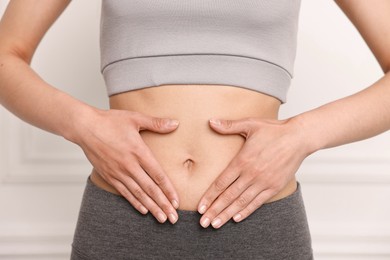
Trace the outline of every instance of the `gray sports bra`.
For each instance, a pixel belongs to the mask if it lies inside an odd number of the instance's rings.
[[[300,0],[130,0],[102,0],[102,7],[100,31],[101,69],[109,96],[132,90],[169,84],[198,84],[229,85],[248,89],[270,95],[285,103],[286,95],[292,79],[296,50]]]

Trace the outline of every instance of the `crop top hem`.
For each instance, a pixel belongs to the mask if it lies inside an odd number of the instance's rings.
[[[272,96],[284,103],[286,102],[286,96],[292,77],[287,71],[279,66],[267,61],[245,57],[244,56],[207,54],[184,54],[182,55],[174,55],[152,56],[119,60],[104,67],[102,72],[106,85],[108,86],[107,91],[108,96],[138,89],[171,84],[227,85],[244,88]]]

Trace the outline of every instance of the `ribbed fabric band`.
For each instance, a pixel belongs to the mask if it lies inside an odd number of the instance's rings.
[[[286,100],[286,94],[290,84],[291,79],[287,72],[282,68],[271,63],[250,58],[236,56],[214,55],[176,55],[174,56],[164,56],[129,59],[111,64],[105,68],[103,72],[104,78],[107,86],[111,86],[108,90],[108,95],[111,95],[127,91],[130,86],[137,89],[168,84],[220,84],[246,88],[252,90],[256,90],[268,95],[275,96],[283,102]]]
[[[249,89],[273,96],[285,103],[290,82],[293,77],[296,52],[299,13],[301,0],[212,0],[169,0],[159,1],[145,0],[141,1],[131,0],[102,0],[102,8],[100,32],[101,68],[106,84],[108,95],[149,87],[159,86],[167,84],[175,84],[229,85]]]

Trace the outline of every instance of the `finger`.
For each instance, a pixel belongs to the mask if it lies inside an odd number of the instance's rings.
[[[130,202],[131,205],[141,213],[143,214],[147,214],[148,213],[148,209],[128,190],[126,186],[122,184],[123,183],[115,179],[112,181],[111,182],[112,184],[126,200]]]
[[[158,206],[132,178],[128,176],[124,175],[121,176],[123,176],[121,180],[118,180],[122,185],[119,184],[120,189],[117,190],[122,194],[126,194],[130,192],[143,204],[160,223],[164,223],[166,221],[167,217],[165,214]]]
[[[165,118],[161,118],[144,115],[140,113],[139,113],[136,119],[139,129],[139,131],[145,130],[149,130],[154,132],[163,133],[167,133],[171,132],[177,128],[179,124],[179,121],[177,120]]]
[[[210,224],[210,220],[215,220],[211,222],[213,226],[218,225],[220,221],[216,218],[221,212],[235,201],[247,188],[250,185],[246,179],[240,176],[236,181],[225,190],[213,203],[204,214],[200,220],[200,224],[205,228]]]
[[[241,172],[241,169],[234,167],[234,160],[235,162],[234,158],[231,162],[227,167],[217,178],[210,186],[200,200],[199,204],[198,205],[198,212],[203,215],[206,211],[218,196],[228,188],[239,176]]]
[[[236,199],[215,218],[213,220],[211,223],[214,228],[219,228],[227,222],[240,211],[247,207],[256,197],[259,193],[259,188],[254,185],[253,185],[248,188]]]
[[[150,148],[145,145],[145,149],[141,153],[143,154],[138,156],[138,160],[140,161],[140,165],[153,180],[161,189],[164,194],[176,210],[179,206],[179,197],[172,183],[166,174],[163,170],[161,166],[157,161]]]
[[[221,134],[239,134],[245,137],[249,136],[254,126],[254,120],[251,118],[247,118],[236,120],[230,120],[216,119],[214,118],[209,120],[211,128],[217,132]]]
[[[268,189],[263,191],[259,194],[242,210],[233,216],[233,218],[235,222],[239,222],[243,220],[253,213],[253,212],[259,208],[267,201],[276,194],[276,192],[270,189]]]
[[[173,224],[177,221],[178,215],[176,211],[165,195],[160,188],[149,176],[140,165],[137,167],[132,167],[132,169],[129,169],[131,175],[134,180],[140,188],[134,191],[144,198],[146,196],[151,198],[164,213],[165,215],[169,217],[170,222]],[[144,201],[140,199],[142,203]],[[160,221],[162,218],[160,215]],[[136,195],[137,199],[139,197]]]

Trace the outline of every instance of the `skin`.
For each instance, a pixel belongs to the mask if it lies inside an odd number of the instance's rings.
[[[272,121],[266,122],[260,119],[225,120],[213,129],[224,134],[231,134],[238,133],[246,137],[246,142],[243,148],[210,187],[202,198],[199,204],[199,212],[203,213],[201,223],[207,226],[211,220],[215,228],[219,228],[231,218],[238,222],[244,219],[271,197],[285,186],[287,182],[295,173],[304,158],[316,151],[366,139],[379,134],[390,129],[390,51],[388,47],[390,43],[390,2],[385,0],[365,1],[340,0],[335,1],[358,30],[375,56],[385,74],[376,82],[365,89],[355,94],[332,102],[283,121]],[[248,189],[237,180],[243,178],[246,185],[252,184],[253,189]],[[269,162],[268,158],[274,158],[278,155],[283,159]],[[254,155],[253,160],[245,162],[249,155]],[[240,171],[244,164],[246,169]]]
[[[172,224],[178,220],[177,209],[197,210],[203,215],[200,220],[201,226],[219,228],[231,218],[239,223],[266,202],[284,198],[296,189],[295,173],[305,158],[316,151],[369,138],[390,129],[390,52],[388,48],[390,44],[390,3],[386,0],[367,1],[363,0],[335,1],[359,31],[377,59],[385,74],[376,82],[360,92],[287,119],[278,121],[277,114],[280,104],[275,98],[243,89],[220,86],[201,89],[197,86],[186,86],[177,102],[171,94],[184,89],[178,85],[169,85],[110,97],[111,110],[100,110],[82,102],[46,83],[29,66],[35,50],[47,30],[63,11],[70,1],[39,0],[34,1],[12,0],[0,24],[0,103],[23,120],[42,129],[61,136],[80,146],[93,166],[93,181],[106,189],[124,196],[136,209],[145,214],[149,212],[162,223],[169,219]],[[231,103],[250,97],[254,99],[237,114],[232,114]],[[168,111],[160,111],[158,107],[149,106],[152,99],[158,103],[162,100],[175,107]],[[167,149],[157,148],[158,144],[172,144],[171,161],[163,160]],[[190,100],[195,95],[202,96],[202,101],[180,104],[180,100]],[[168,126],[169,119],[178,119],[179,125]],[[203,150],[199,146],[200,140],[207,140]],[[220,124],[213,124],[211,119],[221,119]],[[208,154],[207,150],[215,148],[215,153]],[[132,100],[139,105],[130,105]]]
[[[197,85],[166,85],[161,87],[138,90],[110,97],[110,104],[112,108],[137,112],[148,115],[173,117],[180,121],[179,127],[174,131],[165,135],[161,135],[148,131],[141,132],[142,139],[152,151],[155,157],[162,167],[178,193],[180,198],[180,205],[179,209],[196,211],[198,202],[207,189],[229,163],[232,158],[237,154],[245,142],[245,138],[239,135],[220,135],[209,126],[208,121],[211,115],[238,119],[247,116],[266,119],[276,119],[280,102],[274,98],[241,88],[237,88],[226,86],[219,86],[213,87]],[[115,194],[115,189],[100,179],[101,173],[100,169],[95,169],[92,174],[91,179],[97,185]],[[285,197],[296,190],[296,183],[294,178],[289,185],[269,201]],[[105,156],[101,156],[99,160],[104,160]],[[240,99],[244,102],[236,102]]]

